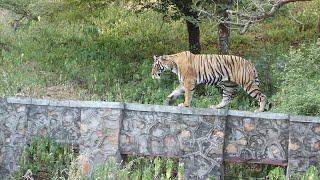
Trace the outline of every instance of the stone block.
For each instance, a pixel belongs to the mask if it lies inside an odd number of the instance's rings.
[[[226,133],[224,155],[226,159],[232,159],[236,158],[240,161],[249,161],[271,162],[271,161],[284,163],[287,162],[288,153],[287,155],[289,131],[289,119],[277,119],[277,120],[261,118],[257,115],[252,116],[254,117],[246,116],[229,116],[226,125]],[[274,114],[268,113],[268,116],[274,116]]]
[[[81,108],[80,126],[80,130],[81,134],[79,144],[80,142],[80,150],[81,154],[85,154],[90,160],[91,164],[85,163],[87,165],[91,167],[86,167],[86,169],[94,169],[98,165],[104,163],[108,158],[113,157],[119,161],[120,161],[119,141],[120,137],[120,124],[122,120],[122,109],[114,109],[92,108]]]
[[[289,142],[288,155],[289,153],[288,162],[288,171],[289,175],[298,172],[305,172],[309,166],[314,165],[320,172],[320,136],[319,132],[320,126],[320,122],[317,117],[313,118],[309,117],[305,117],[300,116],[296,117],[293,116],[290,123],[290,133]]]
[[[80,109],[76,108],[62,107],[57,107],[51,106],[47,108],[47,117],[50,122],[49,132],[49,136],[55,139],[60,142],[63,142],[73,144],[78,144],[78,141],[80,137]]]

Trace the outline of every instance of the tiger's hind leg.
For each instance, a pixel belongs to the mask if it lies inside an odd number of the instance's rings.
[[[222,100],[218,105],[214,105],[210,106],[210,108],[214,108],[219,109],[224,107],[230,103],[235,89],[237,86],[237,84],[229,81],[230,82],[224,82],[223,84],[219,85],[222,89]]]
[[[261,92],[257,84],[255,83],[257,82],[252,82],[248,83],[243,87],[246,92],[252,97],[256,99],[259,103],[259,109],[256,111],[261,112],[265,111],[267,101],[267,97]]]
[[[181,84],[169,95],[168,96],[164,103],[164,105],[172,105],[180,96],[184,94],[185,91],[183,85]]]

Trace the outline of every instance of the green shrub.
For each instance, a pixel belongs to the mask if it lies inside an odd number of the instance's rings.
[[[254,164],[236,163],[232,163],[226,162],[224,166],[225,168],[225,178],[228,179],[262,179],[268,177],[268,173],[269,175],[275,169],[279,169],[277,168],[284,169],[282,168],[274,165],[258,164]],[[276,174],[274,173],[273,173],[271,174]]]
[[[303,45],[300,49],[296,50],[291,49],[289,54],[284,56],[285,65],[280,75],[282,83],[280,85],[279,91],[273,98],[275,102],[275,107],[276,111],[283,112],[289,112],[294,114],[305,115],[320,115],[320,75],[319,71],[320,67],[320,48],[313,46],[308,47]]]
[[[63,145],[57,143],[48,137],[40,137],[34,139],[27,145],[23,151],[19,165],[19,170],[13,173],[13,177],[16,179],[26,179],[30,178],[41,179],[53,179],[68,178],[68,168],[71,163],[75,157],[75,152],[69,147],[71,146]]]
[[[291,180],[320,180],[320,174],[316,167],[314,166],[309,166],[306,172],[302,173],[293,173],[290,177]]]
[[[268,178],[271,180],[284,180],[286,179],[286,175],[284,170],[285,169],[281,167],[277,167],[273,169],[268,173]]]
[[[316,167],[312,166],[311,165],[303,175],[302,174],[301,180],[320,180],[320,176],[319,172]]]
[[[130,156],[126,162],[122,164],[115,164],[111,159],[107,160],[105,164],[100,165],[94,170],[93,174],[92,179],[115,179],[124,180],[128,179],[137,180],[149,180],[156,179],[167,180],[176,179],[179,177],[184,177],[184,168],[183,164],[179,163],[178,159],[174,159],[161,157],[142,157]]]

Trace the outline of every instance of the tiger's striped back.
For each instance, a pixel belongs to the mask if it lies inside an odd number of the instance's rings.
[[[248,61],[238,56],[228,55],[216,55],[204,54],[202,55],[193,55],[193,58],[191,58],[191,63],[196,75],[197,80],[197,84],[206,83],[206,84],[215,85],[222,81],[231,81],[236,83],[242,86],[250,81],[254,80],[255,82],[259,82],[258,74],[254,66]]]

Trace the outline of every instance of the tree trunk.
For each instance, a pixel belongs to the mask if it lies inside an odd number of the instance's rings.
[[[317,28],[318,38],[316,44],[319,48],[320,46],[320,17],[319,15],[318,20]]]
[[[319,48],[320,46],[320,15],[318,18],[317,33],[318,31],[318,38],[316,43]]]
[[[230,29],[230,25],[225,23],[220,23],[218,26],[219,46],[219,53],[222,54],[229,54],[229,43]],[[226,11],[225,10],[222,14],[226,21],[227,19],[228,21],[228,15]]]
[[[192,53],[196,54],[200,54],[201,50],[200,41],[199,42],[200,36],[200,30],[199,26],[187,20],[186,21],[187,26],[189,41],[189,49]]]
[[[223,54],[225,55],[229,54],[229,43],[230,29],[230,25],[226,23],[219,23],[218,28],[218,36],[219,54]],[[227,20],[226,21],[230,20],[228,16],[227,9],[224,5],[224,8],[219,9],[218,12],[221,17],[223,17],[223,20]],[[232,3],[232,0],[229,0],[225,1],[221,1],[218,3],[225,5],[229,5],[229,7]],[[221,98],[223,98],[223,92],[221,88],[219,88]]]
[[[222,54],[229,54],[229,44],[230,28],[230,24],[226,23],[220,23],[218,26],[218,37],[219,53]],[[214,1],[218,4],[218,13],[221,18],[222,16],[222,20],[227,21],[231,20],[230,19],[228,15],[227,10],[230,9],[233,3],[233,0],[218,0]]]
[[[320,38],[320,15],[318,18],[317,28],[318,38]]]
[[[191,23],[191,21],[187,19],[186,21],[188,33],[189,43],[189,49],[192,53],[197,54],[199,54],[201,51],[200,40],[200,29],[198,25],[199,19],[198,15],[196,12],[192,11],[192,0],[174,0],[173,2],[184,15],[184,16],[189,17],[194,20]]]

